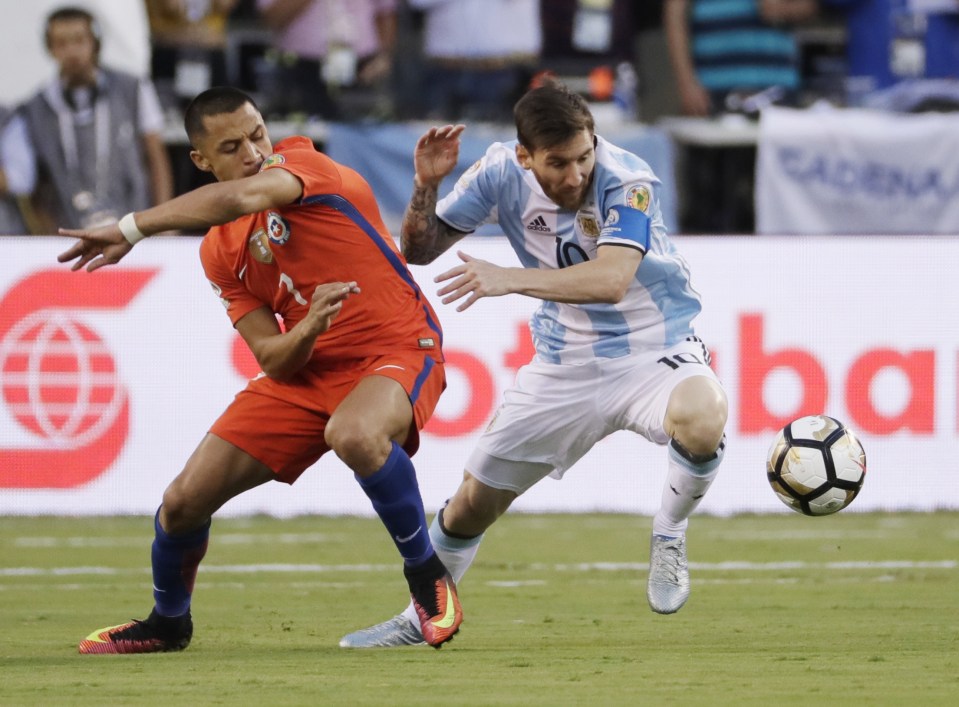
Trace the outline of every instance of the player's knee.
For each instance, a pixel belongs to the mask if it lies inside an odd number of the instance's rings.
[[[697,455],[710,455],[716,450],[723,436],[728,416],[728,405],[725,394],[717,385],[709,385],[687,390],[685,395],[675,395],[671,398],[667,412],[666,428],[670,435],[683,445],[690,453]]]
[[[381,467],[385,462],[391,447],[389,440],[384,439],[382,435],[373,433],[362,425],[331,419],[325,431],[325,441],[338,457],[354,471],[360,474],[371,473]]]
[[[685,419],[682,423],[675,425],[672,436],[691,453],[698,456],[708,456],[715,452],[723,437],[726,419],[725,411],[716,410],[709,414],[699,414]]]
[[[723,437],[723,430],[710,425],[699,427],[694,426],[681,428],[673,436],[690,454],[704,458],[714,455]]]
[[[194,499],[179,486],[173,483],[164,491],[160,513],[160,525],[167,534],[176,535],[190,532],[198,528],[208,520],[208,516],[197,505]]]

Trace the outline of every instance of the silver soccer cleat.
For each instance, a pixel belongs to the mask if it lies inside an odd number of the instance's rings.
[[[339,646],[345,648],[370,648],[393,647],[413,645],[425,645],[420,628],[409,621],[406,616],[400,614],[382,623],[347,634],[339,641]]]
[[[673,538],[654,534],[651,539],[650,552],[650,567],[647,588],[647,597],[651,608],[655,613],[666,614],[676,613],[686,602],[690,592],[690,587],[685,540],[684,536]]]

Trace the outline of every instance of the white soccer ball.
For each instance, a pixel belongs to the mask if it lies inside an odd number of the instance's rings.
[[[862,488],[866,471],[866,457],[863,448],[853,432],[836,419],[823,415],[813,415],[794,420],[778,433],[769,450],[767,462],[767,478],[774,492],[790,508],[805,515],[818,516],[834,513],[849,505]]]

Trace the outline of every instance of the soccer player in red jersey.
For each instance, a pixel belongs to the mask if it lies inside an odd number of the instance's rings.
[[[293,137],[272,145],[260,113],[248,95],[231,88],[213,88],[197,96],[186,110],[185,123],[195,165],[219,180],[152,208],[123,217],[117,224],[90,230],[60,230],[78,239],[58,260],[89,271],[120,261],[142,237],[164,231],[209,229],[199,250],[206,276],[262,369],[218,419],[165,492],[156,516],[152,558],[155,607],[147,619],[97,630],[79,644],[80,653],[135,653],[182,650],[192,639],[191,596],[198,566],[206,551],[212,515],[232,497],[272,480],[291,483],[329,449],[350,467],[397,546],[426,641],[438,648],[457,632],[463,617],[454,583],[431,545],[411,456],[419,445],[419,432],[432,413],[445,384],[441,328],[382,221],[370,187],[357,173],[316,151],[308,138]]]

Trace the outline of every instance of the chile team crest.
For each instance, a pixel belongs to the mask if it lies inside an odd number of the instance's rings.
[[[283,245],[289,240],[291,233],[289,225],[281,215],[274,211],[267,212],[267,231],[270,241],[278,245]]]

